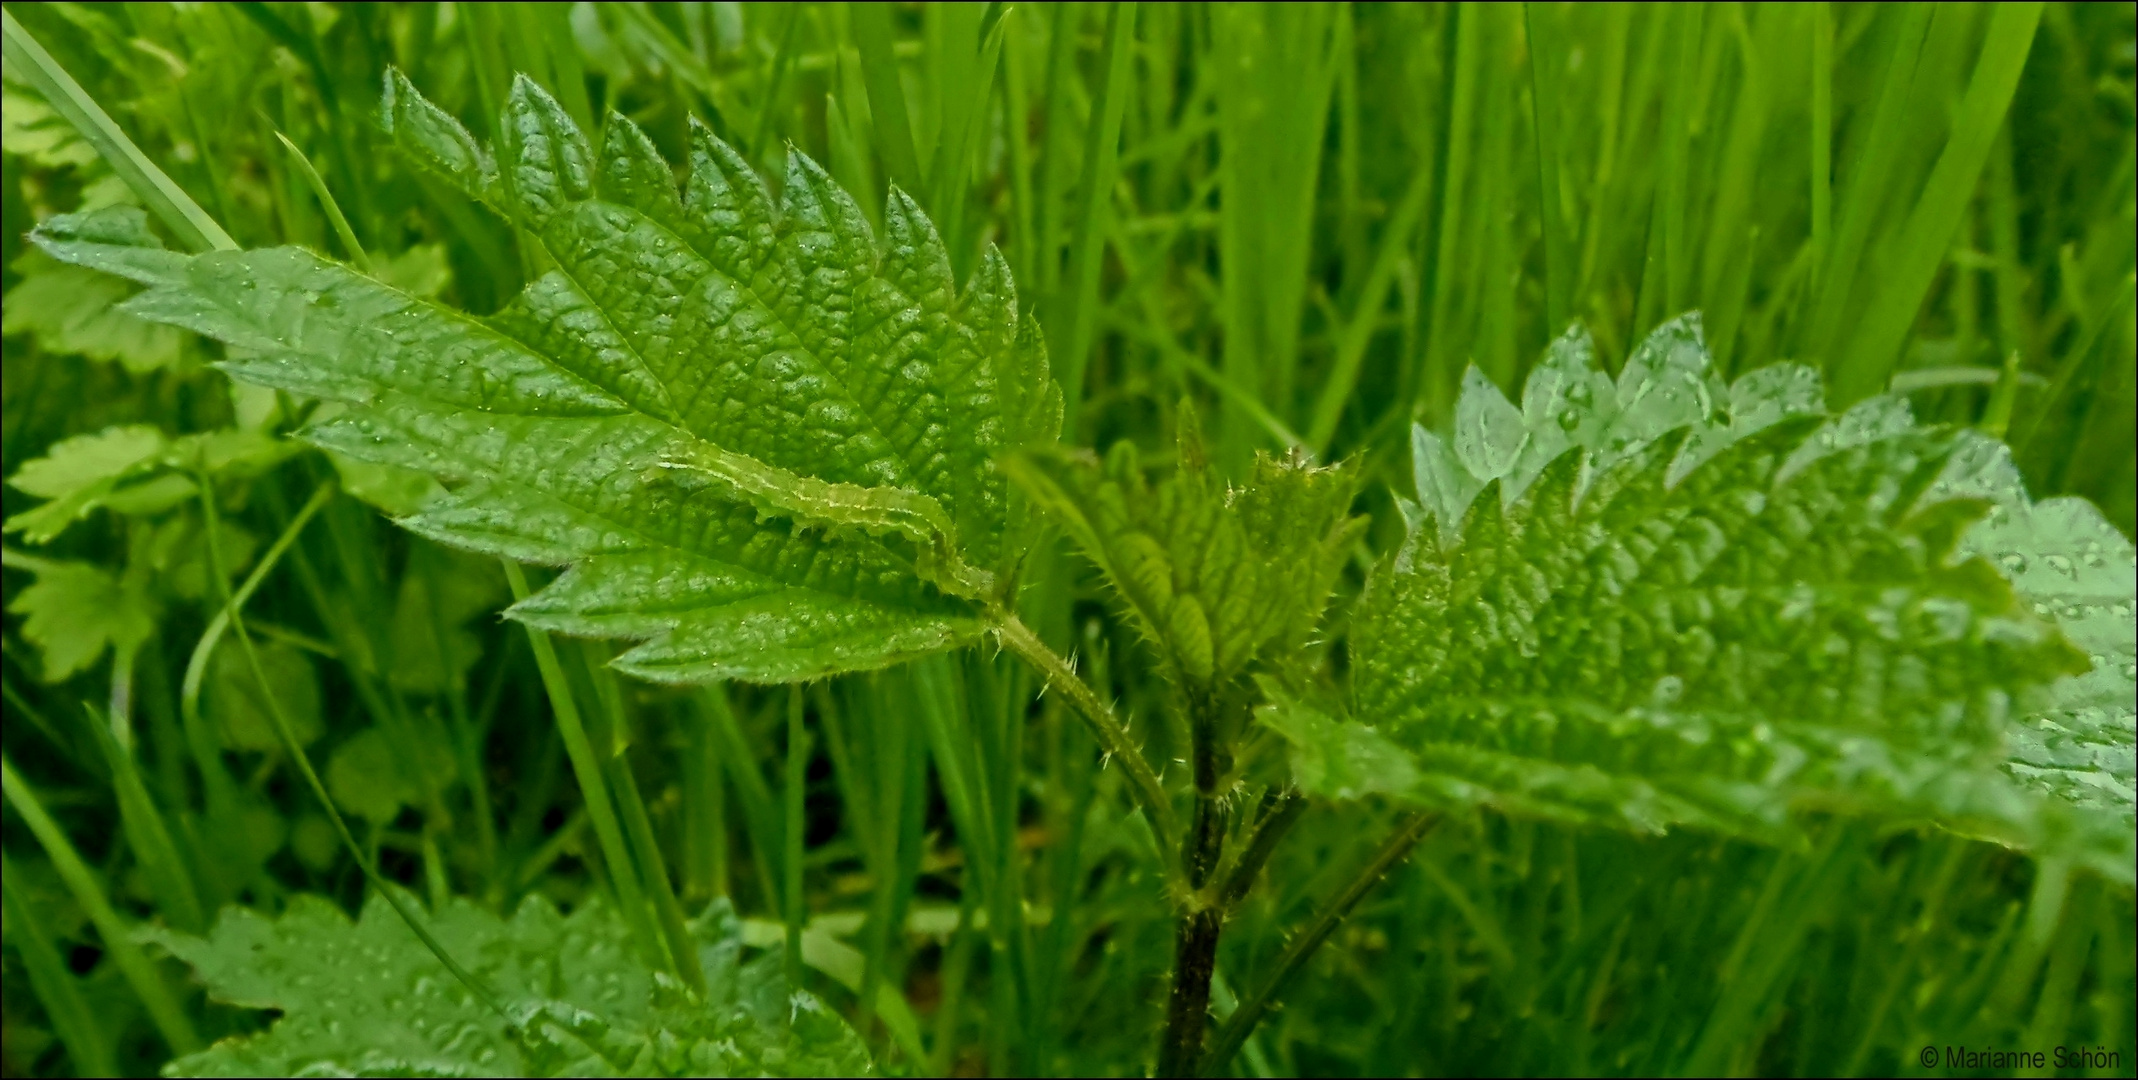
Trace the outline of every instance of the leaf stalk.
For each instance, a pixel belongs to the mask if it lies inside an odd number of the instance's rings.
[[[1009,611],[997,611],[994,629],[1003,645],[1035,668],[1051,686],[1057,686],[1092,730],[1106,755],[1120,762],[1130,780],[1133,793],[1151,819],[1161,852],[1170,853],[1180,834],[1179,823],[1162,785],[1109,706],[1077,676],[1067,663]],[[1179,877],[1179,867],[1167,866],[1168,879]]]
[[[1279,994],[1317,948],[1334,932],[1360,900],[1397,864],[1403,860],[1441,819],[1435,812],[1419,811],[1407,816],[1351,881],[1325,904],[1304,931],[1295,937],[1269,976],[1250,997],[1242,1002],[1219,1032],[1200,1063],[1205,1076],[1231,1059],[1263,1016],[1273,1007]]]

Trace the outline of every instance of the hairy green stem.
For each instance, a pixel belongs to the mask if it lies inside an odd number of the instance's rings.
[[[1162,785],[1111,709],[1075,672],[1012,613],[999,613],[995,629],[1003,645],[1038,670],[1049,686],[1058,687],[1092,730],[1108,758],[1119,761],[1129,777],[1133,793],[1150,818],[1162,853],[1169,853],[1180,834],[1179,825]],[[1178,875],[1178,867],[1168,867],[1168,877]]]
[[[1210,990],[1224,918],[1222,909],[1203,908],[1183,916],[1177,932],[1173,979],[1156,1072],[1159,1077],[1192,1076],[1199,1071],[1208,1025]]]
[[[1223,1066],[1238,1050],[1263,1016],[1272,1008],[1279,994],[1317,948],[1332,934],[1355,906],[1395,865],[1408,855],[1439,820],[1438,815],[1420,810],[1405,818],[1366,865],[1322,907],[1305,930],[1295,937],[1267,979],[1243,1002],[1219,1032],[1201,1063],[1204,1075]]]

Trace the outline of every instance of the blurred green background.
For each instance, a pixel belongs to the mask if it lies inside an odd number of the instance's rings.
[[[504,222],[398,160],[374,115],[389,64],[486,138],[514,71],[539,80],[591,131],[614,109],[682,160],[687,117],[698,115],[774,179],[792,152],[818,159],[876,216],[894,183],[934,216],[961,274],[995,243],[1043,322],[1076,443],[1165,445],[1181,397],[1202,403],[1221,468],[1241,470],[1257,448],[1365,458],[1376,551],[1401,533],[1388,489],[1408,487],[1408,424],[1444,425],[1466,364],[1513,390],[1556,330],[1584,321],[1610,364],[1663,318],[1698,308],[1726,374],[1789,358],[1824,367],[1835,405],[1893,390],[1929,419],[1984,426],[2012,442],[2033,495],[2082,494],[2134,530],[2134,5],[255,4],[7,4],[141,147],[246,247],[295,243],[354,260],[307,172],[313,169],[378,274],[480,313],[503,306],[533,265]],[[1831,825],[1793,853],[1683,835],[1647,840],[1489,819],[1440,831],[1370,898],[1233,1064],[1241,1073],[1899,1073],[1923,1045],[2106,1046],[2133,1068],[2133,905],[2129,891],[1952,835]],[[733,687],[692,694],[616,681],[605,642],[567,647],[574,688],[630,732],[630,768],[687,903],[728,895],[754,919],[813,914],[853,961],[810,975],[897,1072],[1140,1074],[1155,1025],[1172,932],[1150,854],[1087,737],[1008,660],[972,653],[808,688],[804,744],[787,740],[788,691]],[[188,667],[217,609],[193,491],[129,492],[40,544],[12,520],[40,499],[6,488],[6,915],[4,1064],[9,1076],[151,1070],[181,1041],[250,1029],[261,1017],[206,1002],[175,965],[123,971],[106,931],[148,919],[196,929],[225,902],[274,909],[301,890],[356,904],[363,883],[294,779],[231,657]],[[505,909],[532,892],[569,904],[604,881],[523,635],[493,618],[508,594],[496,569],[395,530],[379,517],[413,496],[408,481],[322,457],[252,448],[217,466],[216,492],[244,579],[264,567],[249,615],[334,787],[391,873],[432,898],[459,893]],[[9,476],[66,437],[143,424],[142,440],[286,428],[283,402],[230,388],[210,344],[111,310],[133,286],[47,261],[21,238],[42,217],[134,198],[85,141],[10,68],[5,85],[4,462]],[[1382,834],[1375,807],[1313,810],[1224,944],[1217,1007]],[[1163,761],[1157,687],[1078,563],[1043,558],[1028,617],[1120,701]],[[877,980],[900,989],[922,1021],[923,1058],[896,1047],[852,991]],[[87,869],[70,878],[58,835]]]

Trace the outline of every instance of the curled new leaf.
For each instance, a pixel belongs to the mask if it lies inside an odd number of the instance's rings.
[[[693,127],[691,171],[681,190],[643,132],[613,116],[598,154],[549,97],[524,78],[514,84],[498,147],[484,148],[396,73],[389,75],[384,122],[413,161],[507,216],[553,266],[496,315],[478,319],[299,249],[139,257],[109,243],[48,231],[39,238],[53,256],[130,276],[150,286],[127,310],[224,341],[235,378],[349,404],[306,436],[353,459],[432,474],[450,487],[402,523],[436,540],[490,554],[570,567],[563,577],[511,610],[513,617],[559,632],[645,639],[617,664],[650,679],[786,681],[878,667],[974,639],[1009,592],[1028,539],[1027,513],[993,463],[1007,449],[1056,437],[1061,407],[1035,326],[1019,310],[1005,261],[991,250],[962,290],[930,222],[907,196],[892,192],[880,241],[846,192],[797,152],[777,201],[737,153],[701,126]]]
[[[1363,729],[1301,706],[1269,710],[1267,720],[1293,742],[1300,781],[1333,796],[1378,791],[1425,803],[1467,805],[1648,830],[1683,824],[1754,837],[1786,837],[1792,810],[1810,808],[1928,820],[2026,845],[2077,831],[2089,861],[2128,876],[2130,741],[2128,614],[2119,641],[2081,650],[2092,624],[2074,626],[2022,576],[2019,591],[1983,553],[2087,544],[2089,574],[2062,579],[2095,606],[2130,602],[2130,548],[2071,522],[2099,517],[2083,502],[2028,507],[2011,479],[1994,514],[1993,493],[1958,481],[1979,471],[1980,436],[1915,425],[1901,401],[1877,398],[1830,418],[1808,369],[1771,367],[1724,386],[1709,369],[1695,316],[1659,328],[1614,381],[1595,364],[1585,333],[1564,336],[1532,375],[1519,411],[1482,377],[1467,384],[1453,440],[1416,434],[1418,503],[1410,542],[1372,581],[1352,622],[1353,697]],[[2124,816],[2120,841],[2011,781],[2083,789]],[[2042,727],[2039,710],[2062,703],[2064,722]],[[1404,757],[1402,766],[1365,764],[1387,753]]]

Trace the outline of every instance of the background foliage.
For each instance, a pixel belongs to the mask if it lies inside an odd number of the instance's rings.
[[[2085,495],[2129,536],[2134,527],[2133,25],[2131,5],[1913,5],[1157,6],[11,4],[7,8],[242,246],[297,243],[361,263],[406,291],[495,312],[541,267],[505,222],[396,155],[376,109],[388,65],[486,139],[517,71],[548,87],[581,127],[616,108],[682,161],[693,114],[774,178],[800,148],[856,195],[880,232],[893,182],[936,220],[961,282],[996,243],[1045,330],[1073,444],[1171,447],[1181,397],[1201,402],[1215,470],[1241,481],[1257,448],[1358,459],[1368,539],[1341,574],[1334,637],[1372,557],[1401,538],[1412,420],[1447,426],[1468,364],[1513,393],[1566,321],[1584,321],[1609,369],[1667,316],[1699,308],[1724,379],[1784,358],[1822,367],[1835,405],[1901,389],[1919,414],[2007,436],[2033,496]],[[236,649],[197,650],[222,633],[218,566],[242,592],[278,701],[389,874],[431,900],[507,916],[531,897],[588,911],[605,875],[538,666],[556,671],[594,729],[631,747],[615,782],[636,785],[683,907],[731,898],[752,949],[798,934],[804,982],[849,1016],[886,1068],[931,1072],[1140,1073],[1171,949],[1156,855],[1085,731],[1013,661],[981,649],[800,689],[674,690],[615,679],[610,645],[561,640],[553,658],[492,616],[512,593],[496,568],[386,525],[427,498],[424,479],[278,443],[290,402],[225,380],[214,345],[111,309],[133,286],[47,259],[21,237],[49,215],[133,200],[110,166],[10,68],[5,88],[6,758],[5,1064],[10,1073],[139,1072],[262,1017],[213,1002],[134,925],[201,934],[225,903],[323,918],[305,893],[359,912],[366,889],[286,759]],[[1947,834],[1821,822],[1795,850],[1676,834],[1649,839],[1485,816],[1441,828],[1358,909],[1232,1065],[1244,1073],[1897,1072],[1926,1044],[2109,1047],[2133,1063],[2133,909],[2129,887]],[[1135,641],[1079,561],[1046,555],[1023,602],[1027,621],[1116,699],[1158,762],[1187,756]],[[1282,933],[1363,860],[1393,812],[1372,803],[1309,811],[1225,941],[1215,1006],[1283,947]]]

